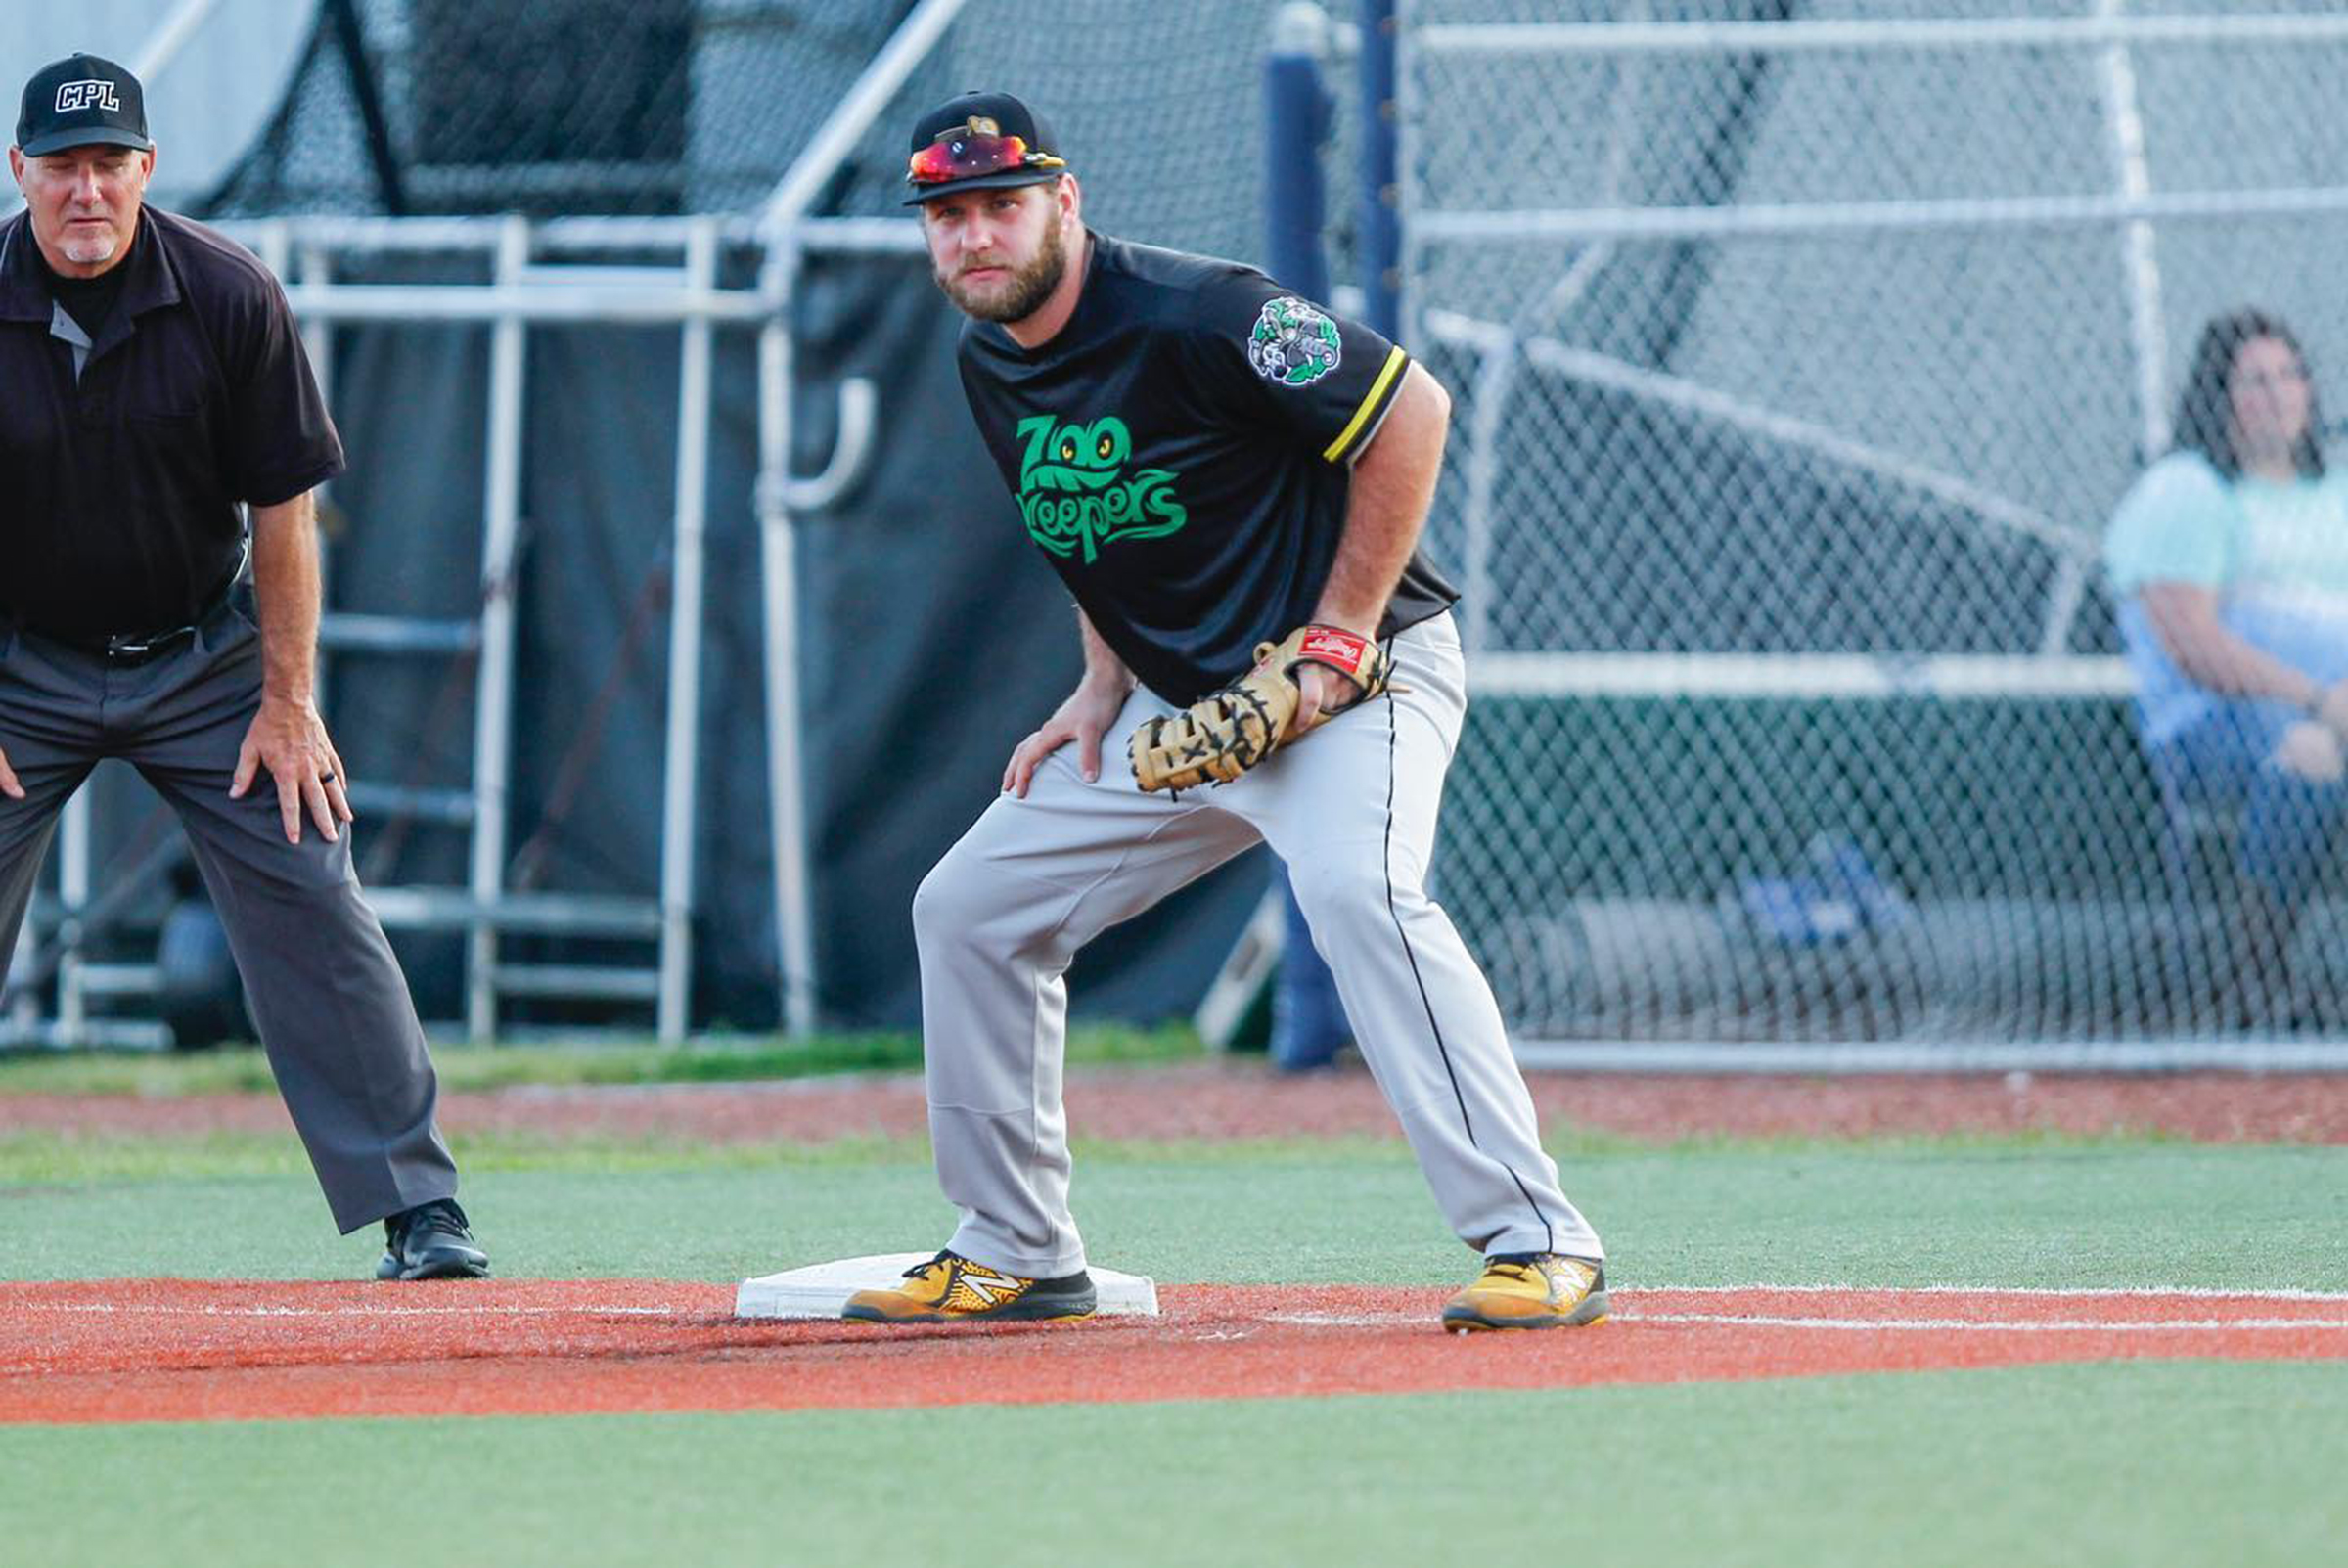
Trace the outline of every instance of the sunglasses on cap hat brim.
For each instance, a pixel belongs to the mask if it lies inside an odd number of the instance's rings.
[[[1030,148],[1020,136],[984,133],[966,127],[954,127],[940,133],[937,138],[912,155],[907,178],[913,189],[907,204],[915,204],[953,191],[1016,187],[1057,178],[1067,166],[1063,158]]]

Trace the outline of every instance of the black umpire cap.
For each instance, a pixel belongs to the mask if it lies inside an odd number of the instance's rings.
[[[24,87],[16,133],[16,146],[26,157],[38,157],[89,144],[111,144],[151,152],[141,84],[129,70],[116,63],[79,52],[38,69]]]
[[[911,140],[906,205],[915,205],[949,193],[1042,184],[1069,171],[1052,129],[1019,99],[1001,92],[965,92],[927,112],[916,121]]]

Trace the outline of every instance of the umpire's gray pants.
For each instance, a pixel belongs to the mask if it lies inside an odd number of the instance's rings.
[[[241,742],[260,701],[261,660],[257,632],[234,609],[211,616],[192,643],[142,666],[119,667],[49,640],[0,626],[0,744],[26,793],[21,802],[0,795],[0,965],[12,954],[59,811],[100,759],[116,756],[133,764],[178,814],[230,941],[272,1069],[339,1227],[346,1233],[400,1210],[457,1193],[457,1170],[434,1126],[436,1080],[410,994],[380,924],[359,894],[347,829],[331,844],[305,815],[301,842],[287,843],[274,784],[264,771],[242,800],[228,795]]]
[[[1105,741],[1101,779],[1085,783],[1072,745],[1045,759],[1025,798],[1000,795],[924,881],[915,901],[930,1126],[941,1186],[963,1218],[950,1247],[981,1264],[1027,1277],[1061,1277],[1084,1267],[1084,1249],[1067,1204],[1070,1165],[1061,1095],[1067,964],[1084,943],[1261,839],[1282,856],[1368,1063],[1412,1144],[1445,1218],[1462,1240],[1482,1252],[1557,1251],[1597,1259],[1603,1253],[1595,1232],[1560,1191],[1490,988],[1449,920],[1423,891],[1443,781],[1465,713],[1464,661],[1448,614],[1394,639],[1394,691],[1338,718],[1232,784],[1167,796],[1141,793],[1126,762],[1127,738],[1138,722],[1170,709],[1144,690],[1134,694]]]

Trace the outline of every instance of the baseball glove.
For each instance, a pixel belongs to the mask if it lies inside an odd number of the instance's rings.
[[[1249,673],[1179,713],[1148,721],[1136,729],[1128,744],[1134,778],[1144,791],[1176,790],[1236,780],[1282,745],[1298,738],[1290,732],[1303,695],[1296,675],[1301,664],[1315,663],[1336,671],[1353,684],[1359,694],[1346,707],[1378,695],[1388,685],[1388,660],[1377,643],[1337,627],[1308,623],[1276,644],[1259,644]]]

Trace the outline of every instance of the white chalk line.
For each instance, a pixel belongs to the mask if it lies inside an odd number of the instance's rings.
[[[28,1303],[24,1310],[36,1312],[235,1318],[346,1318],[581,1316],[622,1316],[699,1318],[707,1315],[686,1309],[622,1305],[532,1306],[476,1305],[471,1306],[420,1307],[346,1306],[330,1308],[121,1303]]]
[[[2320,1291],[2290,1288],[2182,1286],[2080,1287],[1939,1284],[1902,1285],[1737,1283],[1713,1285],[1659,1284],[1644,1287],[1636,1292],[1614,1291],[1619,1295],[1748,1295],[1773,1294],[1956,1295],[1987,1297],[2130,1298],[2229,1299],[2348,1303],[2348,1291]]]
[[[1778,1314],[1661,1312],[1641,1309],[1639,1297],[1852,1295],[1880,1297],[1948,1295],[1993,1299],[2145,1299],[2226,1300],[2303,1304],[2348,1303],[2348,1293],[2288,1289],[2245,1291],[2205,1287],[2057,1287],[1931,1285],[1889,1287],[1814,1284],[1656,1286],[1636,1292],[1617,1291],[1616,1319],[1633,1322],[1801,1328],[1827,1331],[2115,1332],[2121,1333],[2318,1330],[2348,1330],[2348,1319],[2265,1318],[2227,1320],[2200,1318],[2127,1322],[1818,1317]],[[19,1310],[64,1314],[277,1320],[616,1317],[703,1321],[711,1314],[697,1308],[607,1303],[564,1305],[478,1304],[396,1306],[362,1304],[324,1307],[157,1303],[21,1303]],[[1260,1322],[1310,1327],[1384,1327],[1423,1323],[1426,1313],[1267,1313]]]
[[[1663,1323],[1699,1323],[1850,1331],[1892,1331],[2033,1333],[2044,1332],[2153,1333],[2250,1330],[2348,1330],[2348,1319],[2313,1319],[2170,1320],[2132,1322],[2063,1321],[1992,1321],[1954,1319],[1887,1319],[1879,1320],[1751,1315],[1633,1312],[1615,1315],[1627,1321]]]
[[[2267,1318],[2233,1320],[2191,1319],[2123,1322],[1934,1319],[1863,1319],[1729,1314],[1660,1313],[1616,1309],[1611,1320],[1626,1322],[1777,1327],[1828,1331],[1890,1331],[2027,1333],[2048,1332],[2130,1333],[2319,1330],[2348,1332],[2348,1319]],[[1430,1314],[1345,1314],[1287,1313],[1266,1316],[1264,1322],[1306,1327],[1375,1327],[1422,1326],[1433,1321]]]

